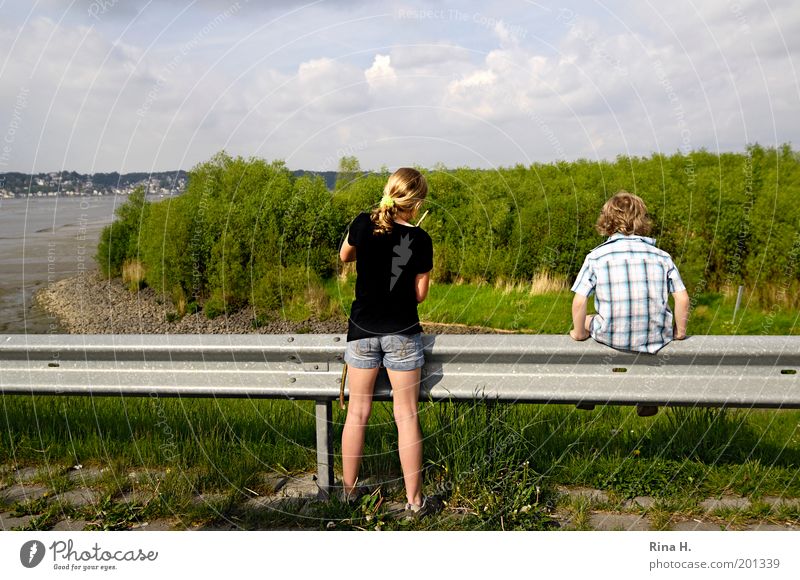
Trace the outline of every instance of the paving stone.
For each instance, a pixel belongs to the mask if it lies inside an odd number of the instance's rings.
[[[558,491],[572,498],[585,498],[596,503],[606,503],[610,501],[609,496],[605,491],[601,490],[583,487],[568,488],[566,487],[558,487]]]
[[[32,520],[33,516],[14,517],[8,512],[0,513],[0,530],[7,531],[27,525]]]
[[[131,531],[171,531],[173,528],[172,524],[167,520],[158,519],[148,522],[144,522],[135,526],[131,528]]]
[[[295,497],[282,497],[281,496],[262,496],[249,499],[239,505],[239,509],[246,511],[260,511],[265,510],[286,511],[290,511],[294,512],[299,504],[304,503],[307,499]]]
[[[187,531],[229,531],[240,530],[241,528],[235,524],[231,523],[216,523],[214,524],[206,524],[187,528]]]
[[[67,478],[71,481],[77,482],[81,485],[86,486],[93,484],[103,476],[101,469],[94,467],[77,469],[71,468],[66,474]]]
[[[99,503],[101,496],[99,492],[86,488],[78,488],[59,494],[56,498],[57,500],[75,507],[82,507]]]
[[[707,511],[711,511],[723,509],[727,509],[744,510],[750,508],[750,501],[748,498],[727,496],[722,498],[711,498],[701,502],[700,506]]]
[[[616,530],[637,531],[650,530],[649,520],[645,516],[630,514],[622,514],[592,513],[589,519],[591,527],[597,530],[611,531]]]
[[[66,519],[58,522],[52,527],[52,531],[82,531],[87,526],[88,522],[85,520],[78,520]]]
[[[269,493],[277,493],[290,481],[289,477],[283,474],[271,472],[265,474],[261,477],[261,481],[265,487],[269,490]]]
[[[752,524],[745,526],[744,530],[761,531],[791,531],[795,530],[791,527],[768,523],[760,522],[758,523]]]
[[[47,487],[40,485],[30,485],[16,484],[0,491],[0,504],[5,503],[11,504],[17,502],[23,502],[40,498],[47,494],[49,490]]]
[[[629,500],[627,500],[622,503],[622,509],[636,509],[641,508],[646,509],[650,509],[655,505],[656,501],[654,498],[647,496],[639,496]]]
[[[726,526],[718,523],[708,522],[693,520],[684,521],[673,523],[670,527],[671,530],[676,531],[720,531],[726,529]]]
[[[800,507],[800,498],[786,498],[771,496],[766,496],[761,499],[761,501],[771,506],[780,507],[778,506],[793,507]]]
[[[18,483],[24,483],[28,482],[37,477],[38,472],[38,468],[34,467],[27,467],[15,471],[13,474],[13,479]]]
[[[405,503],[389,501],[382,504],[381,511],[384,513],[391,519],[400,519],[405,516]]]
[[[283,497],[298,498],[317,498],[319,491],[319,487],[316,481],[316,477],[310,474],[305,475],[289,479],[277,494]]]

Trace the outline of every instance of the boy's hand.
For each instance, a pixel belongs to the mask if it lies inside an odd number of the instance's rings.
[[[591,335],[586,331],[584,329],[582,334],[574,329],[569,332],[569,334],[572,339],[578,341],[584,341],[588,339]]]

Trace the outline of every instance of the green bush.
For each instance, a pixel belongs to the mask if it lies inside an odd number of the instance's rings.
[[[691,295],[726,290],[744,283],[759,302],[792,300],[800,278],[800,206],[796,202],[800,186],[799,156],[787,145],[778,149],[753,146],[744,153],[713,154],[702,150],[684,154],[620,157],[613,161],[582,160],[487,170],[438,168],[425,172],[429,183],[428,216],[424,225],[434,241],[434,281],[527,281],[544,272],[571,280],[577,273],[587,252],[604,240],[593,228],[603,202],[621,188],[643,197],[654,221],[653,237],[675,260]],[[293,176],[282,162],[232,157],[222,152],[191,170],[185,194],[150,205],[138,191],[117,212],[117,220],[102,232],[97,258],[106,276],[118,275],[125,260],[141,260],[146,282],[165,299],[178,295],[214,316],[252,304],[261,317],[278,314],[299,318],[310,309],[299,304],[310,299],[315,314],[325,311],[325,301],[318,297],[318,280],[331,278],[338,270],[337,253],[349,224],[360,211],[368,211],[379,201],[388,173],[362,174],[350,158],[333,193],[327,190],[321,178]],[[302,285],[286,280],[303,279]]]
[[[143,224],[147,223],[151,204],[146,200],[143,188],[138,188],[129,195],[127,200],[115,210],[116,220],[102,229],[95,258],[103,275],[107,278],[119,277],[122,272],[122,266],[126,259],[137,257],[142,239],[140,235]]]
[[[255,282],[250,302],[253,306],[255,316],[257,321],[264,321],[273,313],[279,313],[283,318],[300,321],[305,320],[314,315],[324,318],[327,314],[330,306],[320,278],[312,270],[296,266],[290,266],[285,268],[278,268],[268,273]]]

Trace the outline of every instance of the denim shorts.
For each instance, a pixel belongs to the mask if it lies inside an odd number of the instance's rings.
[[[409,336],[401,335],[386,335],[378,337],[363,338],[347,342],[347,346],[345,354],[345,362],[355,368],[368,369],[380,367],[381,362],[386,369],[398,371],[409,371],[422,367],[424,363],[423,346],[421,333]]]

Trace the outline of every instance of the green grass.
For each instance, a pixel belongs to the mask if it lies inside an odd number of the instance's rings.
[[[487,284],[434,284],[430,286],[429,297],[418,307],[422,322],[456,324],[486,327],[524,333],[567,334],[571,327],[571,303],[573,294],[567,290],[561,292],[536,295],[517,290],[504,291]],[[800,313],[779,305],[764,307],[748,306],[746,296],[733,322],[736,297],[710,292],[690,297],[693,303],[688,330],[688,334],[701,335],[795,335],[800,333]],[[354,294],[354,278],[351,274],[345,281],[333,279],[325,281],[325,289],[332,301],[338,305],[333,309],[346,319]],[[590,299],[590,313],[594,306]]]
[[[311,469],[315,464],[315,433],[312,402],[289,403],[280,401],[147,398],[4,396],[2,400],[0,461],[53,465],[114,465],[159,469],[170,467],[174,470],[207,469],[200,482],[204,487],[214,488],[238,482],[244,484],[256,471],[289,466],[293,469]]]
[[[630,407],[600,407],[589,413],[565,406],[499,405],[425,402],[419,408],[425,440],[426,489],[446,499],[449,511],[463,514],[463,518],[441,522],[445,529],[548,529],[557,499],[556,485],[580,485],[606,490],[619,500],[648,494],[663,502],[683,502],[724,495],[800,497],[800,411],[724,411],[709,409],[666,409],[651,419],[640,419]],[[282,401],[96,399],[16,396],[4,396],[0,464],[48,466],[37,479],[60,491],[70,487],[62,475],[71,464],[109,468],[97,485],[107,499],[90,514],[87,507],[77,511],[99,529],[123,529],[138,518],[181,515],[187,522],[212,522],[235,513],[234,504],[255,492],[267,493],[259,475],[273,470],[294,473],[314,470],[314,422],[311,404]],[[361,476],[382,483],[381,492],[387,499],[403,500],[395,429],[389,403],[376,403],[367,435]],[[335,529],[364,529],[367,512],[344,509],[291,505],[283,513],[241,514],[240,525],[295,529],[324,526],[323,519],[335,520]],[[123,491],[148,490],[153,498],[142,505],[120,506],[110,501]],[[221,506],[192,506],[191,498],[197,493],[222,494]],[[418,525],[383,521],[376,510],[368,528],[407,529]],[[51,524],[56,512],[43,509],[32,526]],[[337,448],[345,412],[334,409],[335,439]],[[7,471],[5,484],[13,482]]]

